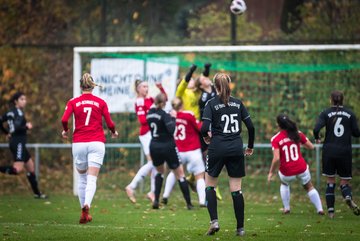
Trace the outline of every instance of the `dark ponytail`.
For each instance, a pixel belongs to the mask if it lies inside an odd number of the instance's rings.
[[[336,90],[332,92],[331,93],[331,97],[330,95],[331,101],[331,103],[336,106],[336,113],[337,113],[339,109],[340,108],[338,107],[343,105],[343,101],[344,97],[342,92],[337,90]],[[336,122],[338,117],[336,116],[338,115],[334,115],[337,117],[333,119],[334,124]]]
[[[228,105],[228,104],[230,97],[230,87],[229,83],[231,82],[231,77],[230,79],[229,75],[222,73],[217,73],[214,77],[213,81],[214,83],[221,101],[223,104]]]
[[[296,143],[299,143],[300,141],[300,137],[299,135],[297,126],[295,122],[291,120],[288,116],[284,114],[281,114],[277,116],[277,123],[280,128],[287,131],[289,139],[290,139]]]

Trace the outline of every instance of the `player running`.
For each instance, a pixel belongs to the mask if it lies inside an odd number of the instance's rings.
[[[204,163],[202,158],[201,147],[199,136],[200,132],[200,123],[196,120],[194,115],[192,112],[183,110],[183,104],[181,98],[175,98],[172,102],[172,106],[176,113],[176,122],[175,139],[176,145],[178,149],[181,162],[184,166],[186,163],[187,171],[195,176],[196,184],[196,190],[198,195],[200,207],[206,207],[205,202],[205,183],[204,176],[205,168]],[[162,202],[167,205],[167,201],[169,194],[164,194]],[[165,189],[170,188],[166,186]]]
[[[280,189],[280,193],[284,207],[283,211],[284,215],[290,213],[290,183],[297,179],[299,179],[316,209],[318,214],[324,215],[322,205],[318,191],[314,187],[311,181],[311,177],[308,165],[302,156],[300,149],[300,145],[302,145],[307,149],[314,149],[313,145],[303,133],[298,130],[296,123],[291,120],[287,115],[281,114],[277,116],[277,123],[280,129],[278,133],[271,138],[271,142],[273,151],[273,157],[268,176],[268,182],[270,182],[272,177],[278,166],[280,160],[280,165],[278,173],[281,181]]]
[[[240,135],[242,129],[240,124],[244,122],[248,130],[248,146],[245,150],[245,155],[249,156],[253,154],[253,149],[255,132],[253,124],[246,108],[240,100],[230,96],[230,85],[231,79],[227,74],[219,73],[214,76],[214,82],[217,93],[217,96],[210,100],[205,107],[201,132],[205,140],[209,145],[206,164],[206,172],[205,176],[206,186],[206,196],[207,206],[211,221],[207,235],[212,235],[220,229],[218,221],[217,204],[215,188],[217,185],[219,174],[225,165],[229,176],[229,185],[233,202],[235,214],[237,221],[236,235],[242,236],[245,234],[244,227],[244,201],[241,189],[241,181],[245,174],[245,169],[243,145],[242,139]]]
[[[69,131],[68,124],[68,120],[73,113],[74,115],[74,126],[72,152],[76,168],[79,175],[78,184],[78,195],[82,211],[79,223],[84,224],[92,221],[92,217],[89,213],[92,201],[96,191],[96,183],[105,153],[105,138],[102,123],[103,116],[109,129],[110,129],[112,138],[115,138],[119,135],[115,129],[115,125],[110,116],[106,102],[100,98],[91,94],[96,84],[89,73],[85,73],[80,81],[80,87],[83,94],[68,101],[62,119],[62,125],[63,127],[62,136],[67,139]]]
[[[137,95],[135,103],[135,110],[138,120],[140,124],[139,137],[143,150],[147,160],[147,163],[140,168],[130,184],[126,186],[125,190],[128,197],[132,203],[136,203],[136,199],[134,194],[134,190],[136,189],[138,185],[151,170],[151,190],[147,193],[147,197],[153,202],[154,201],[155,181],[155,176],[157,173],[156,169],[153,165],[150,153],[149,147],[151,139],[150,129],[146,120],[146,116],[150,108],[154,104],[154,99],[148,96],[149,87],[147,81],[137,80],[135,82],[135,88]],[[161,92],[166,95],[165,91],[160,83],[158,83],[157,86]]]
[[[14,158],[14,162],[12,166],[0,166],[0,172],[11,175],[18,175],[25,167],[27,177],[32,189],[35,198],[45,199],[47,196],[41,193],[38,187],[37,179],[35,174],[35,170],[34,163],[26,147],[27,137],[27,130],[31,130],[33,126],[31,122],[27,122],[24,111],[27,102],[25,94],[21,92],[17,92],[12,96],[11,101],[14,106],[6,113],[2,116],[0,116],[0,127],[2,131],[6,134],[9,140],[9,147],[12,154]],[[2,123],[7,122],[8,126],[7,130]]]
[[[323,144],[322,157],[323,175],[327,177],[326,200],[329,218],[334,218],[335,208],[335,179],[336,173],[340,178],[340,186],[342,195],[348,205],[355,215],[360,215],[360,208],[355,203],[352,198],[352,190],[350,185],[350,181],[352,178],[352,155],[351,136],[360,137],[360,132],[355,114],[350,110],[343,106],[343,101],[344,97],[342,92],[338,91],[332,91],[330,98],[332,106],[321,112],[313,131],[316,142],[321,143],[319,133],[322,128],[326,127],[325,139]]]
[[[155,199],[153,203],[153,209],[159,209],[159,199],[162,186],[164,170],[164,163],[166,162],[168,166],[174,173],[178,181],[188,209],[192,209],[193,208],[190,197],[189,189],[185,179],[183,168],[179,161],[178,151],[174,141],[175,122],[175,118],[171,116],[162,109],[165,107],[167,97],[164,94],[160,93],[154,100],[155,107],[150,109],[147,115],[147,121],[151,129],[151,133],[152,137],[150,145],[150,154],[153,161],[153,165],[157,168],[158,173],[155,178]]]

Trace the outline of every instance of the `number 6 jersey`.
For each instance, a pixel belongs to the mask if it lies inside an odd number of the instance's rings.
[[[62,124],[65,131],[69,130],[68,129],[68,120],[72,113],[74,113],[75,123],[75,127],[73,135],[73,142],[92,142],[94,141],[105,142],[105,137],[103,128],[102,123],[102,119],[103,115],[109,129],[113,132],[115,131],[115,126],[110,116],[106,102],[100,98],[89,93],[87,93],[72,99],[68,101],[65,111],[62,118]]]
[[[347,109],[342,106],[336,107],[337,106],[332,106],[321,113],[313,131],[315,139],[319,139],[319,135],[320,129],[326,126],[326,132],[324,142],[323,150],[329,155],[339,156],[346,155],[351,153],[351,136],[358,137],[360,136],[360,132],[357,123],[356,117],[353,112]]]

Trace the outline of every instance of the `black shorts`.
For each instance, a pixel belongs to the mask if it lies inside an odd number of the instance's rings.
[[[237,178],[244,177],[245,175],[245,168],[244,155],[230,156],[222,156],[212,155],[208,153],[206,160],[205,171],[212,177],[218,177],[222,170],[225,165],[227,170],[229,178],[230,177]]]
[[[340,178],[345,179],[352,179],[352,157],[351,153],[341,156],[336,156],[322,155],[322,161],[323,175],[326,176],[331,177],[335,177],[336,173]]]
[[[171,144],[163,143],[165,144],[155,143],[151,142],[150,147],[150,155],[152,159],[153,163],[155,167],[162,165],[166,162],[169,168],[171,169],[175,169],[179,167],[180,163],[180,159],[178,153],[177,147],[175,145]]]
[[[24,140],[12,137],[10,140],[9,145],[10,150],[13,156],[15,161],[17,161],[28,162],[31,157],[27,149],[26,148],[26,141]]]

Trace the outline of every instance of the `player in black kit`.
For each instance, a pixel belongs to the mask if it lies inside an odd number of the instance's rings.
[[[237,224],[236,235],[242,236],[245,234],[244,227],[244,201],[241,189],[241,178],[245,176],[244,154],[248,156],[253,154],[253,150],[255,131],[251,118],[242,102],[240,100],[230,96],[230,85],[231,79],[227,74],[219,73],[214,76],[214,82],[217,93],[217,95],[206,104],[202,119],[203,123],[201,130],[204,139],[209,145],[206,163],[206,172],[205,176],[206,184],[206,196],[207,206],[211,221],[209,230],[207,232],[208,235],[212,235],[219,230],[217,210],[217,203],[215,190],[220,172],[225,165],[229,176],[229,183]],[[242,139],[240,135],[241,131],[241,122],[244,122],[248,130],[248,145],[244,153]]]
[[[26,105],[26,99],[25,94],[21,92],[16,92],[13,96],[11,100],[14,105],[7,113],[0,117],[0,127],[3,132],[8,136],[9,140],[9,144],[10,150],[14,158],[14,162],[13,166],[0,166],[0,172],[7,174],[13,175],[17,175],[19,173],[25,168],[27,172],[27,178],[30,184],[34,194],[34,197],[42,199],[47,198],[47,196],[39,191],[38,184],[34,170],[34,163],[27,149],[26,148],[27,130],[32,128],[32,124],[26,121],[23,109]],[[4,122],[8,122],[8,129],[5,128],[3,124]]]
[[[338,91],[333,91],[330,96],[332,105],[330,108],[324,110],[320,115],[313,131],[316,142],[321,144],[319,133],[321,128],[326,127],[325,139],[323,146],[322,155],[323,175],[327,177],[326,200],[329,218],[334,218],[335,190],[335,175],[337,174],[340,178],[340,186],[341,192],[347,204],[352,210],[355,215],[360,215],[360,209],[354,202],[352,199],[352,191],[349,182],[352,178],[352,157],[351,136],[360,137],[360,131],[358,126],[356,117],[352,111],[342,106],[344,97],[342,92]]]
[[[180,163],[177,149],[174,138],[174,133],[176,125],[174,117],[164,111],[163,109],[166,103],[166,96],[161,93],[155,97],[154,103],[155,107],[149,110],[146,118],[150,128],[152,137],[150,144],[150,153],[153,163],[159,173],[155,177],[155,199],[153,203],[153,209],[159,209],[159,199],[163,182],[164,164],[166,162],[169,168],[174,172],[175,176],[178,181],[188,209],[194,208],[191,202],[189,189],[185,177],[182,165]]]

